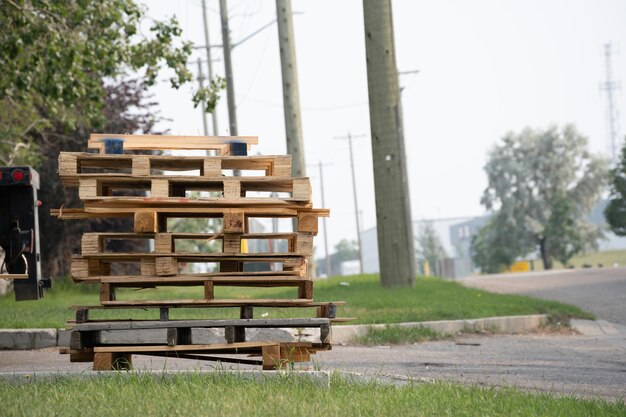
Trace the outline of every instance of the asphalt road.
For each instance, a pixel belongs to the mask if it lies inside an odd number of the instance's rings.
[[[316,369],[357,372],[380,376],[424,378],[490,386],[512,385],[527,390],[573,395],[590,398],[599,397],[615,401],[624,401],[626,397],[626,349],[601,338],[580,335],[528,334],[527,335],[463,336],[454,341],[430,342],[404,346],[384,347],[336,346],[331,352],[320,352],[314,359]],[[61,355],[53,349],[36,351],[0,351],[0,373],[56,371],[61,372],[80,372],[91,368],[91,363],[69,363],[68,355]],[[133,356],[135,369],[168,370],[187,370],[211,369],[215,363],[190,360],[153,358],[144,356]],[[219,369],[232,368],[228,365],[220,365]]]
[[[523,294],[545,299],[554,300],[572,304],[595,314],[598,318],[626,326],[626,268],[597,268],[512,274],[504,274],[469,277],[458,280],[465,285],[484,289],[493,292]]]

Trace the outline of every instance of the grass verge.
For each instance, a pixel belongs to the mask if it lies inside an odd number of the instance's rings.
[[[366,335],[357,337],[352,341],[355,343],[368,346],[383,345],[394,344],[392,345],[419,343],[427,341],[448,339],[452,336],[441,333],[426,327],[413,327],[393,325],[388,324],[381,328],[373,327],[369,327]]]
[[[79,415],[104,416],[126,416],[130,415],[157,416],[217,415],[240,416],[318,416],[322,415],[363,416],[474,416],[478,415],[493,416],[622,416],[626,414],[624,403],[612,403],[602,400],[584,400],[572,397],[557,397],[545,394],[528,394],[512,388],[494,388],[468,387],[445,383],[415,384],[399,387],[374,383],[356,383],[337,375],[333,376],[330,390],[311,381],[288,374],[283,378],[257,382],[230,375],[192,374],[155,377],[145,375],[115,376],[90,379],[65,378],[50,382],[12,383],[0,382],[0,399],[4,415],[20,416]]]
[[[315,301],[334,301],[345,300],[347,304],[338,308],[338,316],[358,318],[350,324],[369,324],[481,318],[485,317],[534,314],[548,314],[552,316],[566,318],[571,317],[593,319],[593,315],[576,307],[558,302],[546,301],[524,296],[496,294],[477,289],[467,288],[455,282],[431,277],[419,277],[414,288],[398,288],[382,289],[378,275],[357,275],[348,277],[336,277],[315,282]],[[0,328],[61,328],[66,321],[73,318],[73,313],[67,309],[71,305],[99,305],[98,286],[85,284],[78,285],[66,280],[55,280],[43,300],[16,302],[11,294],[0,299]],[[125,289],[118,294],[118,299],[152,299],[201,298],[202,288],[170,288],[135,290]],[[216,298],[295,298],[295,289],[256,289],[217,287]],[[171,318],[236,318],[239,313],[237,309],[174,309],[171,313]],[[152,309],[144,311],[114,310],[93,312],[92,317],[106,319],[158,319],[158,310]],[[255,309],[255,317],[305,317],[314,317],[315,311],[311,309],[260,309]]]

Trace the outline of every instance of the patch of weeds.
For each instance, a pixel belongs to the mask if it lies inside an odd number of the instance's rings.
[[[386,325],[383,327],[374,327],[370,326],[366,335],[355,338],[353,342],[364,345],[372,346],[373,345],[408,344],[439,340],[448,339],[452,336],[441,333],[427,327],[416,327],[393,325]]]

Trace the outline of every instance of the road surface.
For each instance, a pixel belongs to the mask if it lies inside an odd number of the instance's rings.
[[[572,270],[557,270],[531,273],[503,274],[467,277],[458,280],[465,285],[499,293],[509,293],[529,295],[543,299],[554,300],[575,305],[595,314],[597,318],[622,325],[626,325],[626,268],[617,268],[608,267]]]

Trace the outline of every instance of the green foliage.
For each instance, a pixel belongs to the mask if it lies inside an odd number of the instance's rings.
[[[143,73],[142,80],[148,87],[156,83],[160,70],[166,68],[170,70],[169,82],[174,89],[192,81],[192,74],[187,67],[187,61],[192,51],[192,44],[181,40],[182,30],[174,17],[166,21],[151,20],[146,33],[139,29],[147,21],[145,8],[130,0],[107,0],[93,1],[79,0],[57,1],[31,0],[8,0],[0,3],[0,65],[2,69],[0,80],[0,101],[3,105],[0,111],[0,119],[16,120],[24,115],[18,122],[0,126],[1,155],[4,160],[16,160],[15,153],[29,148],[36,154],[36,147],[27,134],[44,126],[50,121],[71,129],[80,124],[96,128],[104,126],[105,87],[109,82],[128,77],[132,73]],[[196,105],[203,101],[207,102],[207,111],[213,111],[224,80],[218,80],[208,87],[194,92],[193,100]]]
[[[547,269],[551,269],[554,258],[565,263],[574,255],[584,249],[596,247],[598,238],[602,236],[601,230],[586,221],[586,217],[598,200],[606,182],[607,161],[587,152],[587,139],[578,132],[572,124],[562,128],[552,127],[545,130],[535,130],[528,128],[517,134],[509,133],[491,150],[485,170],[488,177],[488,185],[480,202],[488,209],[494,211],[494,217],[490,220],[486,230],[474,239],[473,253],[478,265],[490,271],[510,265],[517,258],[538,250]]]
[[[611,230],[618,236],[626,236],[626,145],[622,149],[620,159],[617,166],[610,172],[610,200],[604,212],[605,218]]]
[[[416,236],[418,256],[425,260],[427,260],[431,268],[436,268],[438,260],[446,259],[447,255],[439,238],[433,226],[432,222],[425,222],[420,225],[417,236]]]
[[[350,241],[346,239],[343,239],[335,245],[335,254],[333,254],[333,261],[340,263],[346,261],[358,259],[358,247],[356,241]]]

